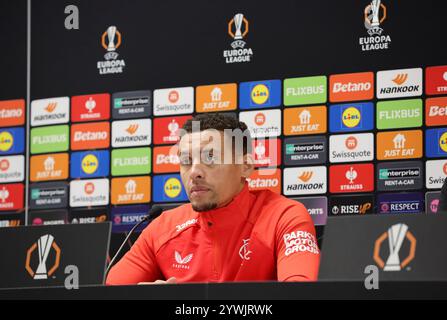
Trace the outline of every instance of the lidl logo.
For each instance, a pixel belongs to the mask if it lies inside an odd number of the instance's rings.
[[[377,107],[376,120],[378,129],[406,128],[413,127],[418,127],[422,126],[422,116],[423,114],[422,99],[404,99],[406,100],[390,101],[382,101],[377,103]]]
[[[186,192],[184,188],[179,174],[174,174],[170,175],[157,175],[153,177],[153,202],[171,202],[186,201],[188,200]]]
[[[239,106],[241,110],[260,108],[275,107],[281,104],[281,80],[267,80],[269,81],[248,82],[244,82],[240,84],[239,91]]]
[[[16,100],[10,100],[0,101],[0,127],[4,127],[19,126],[25,124],[25,101],[22,99],[18,99]]]
[[[447,125],[447,97],[441,97],[437,98],[432,98],[426,99],[426,105],[425,114],[426,126],[443,126]]]
[[[24,152],[24,148],[25,144],[24,143],[25,136],[24,128],[6,128],[0,129],[0,155],[6,155],[20,153]]]
[[[353,103],[349,104],[332,105],[330,108],[330,132],[335,132],[365,131],[372,130],[374,126],[373,122],[374,120],[374,107],[373,103]]]
[[[438,95],[447,94],[447,65],[442,66],[426,67],[426,94],[431,95]]]
[[[75,152],[71,153],[71,167],[70,174],[71,178],[84,178],[103,177],[107,177],[109,173],[109,151],[97,151]]]
[[[327,125],[326,106],[317,106],[315,107],[310,107],[288,108],[284,109],[284,135],[300,135],[321,133],[325,133],[327,130]]]
[[[132,175],[136,175],[149,174],[151,170],[151,148],[128,148],[126,149],[116,149],[112,151],[112,175],[115,176]]]
[[[284,87],[283,91],[284,95],[284,105],[289,106],[311,104],[315,104],[326,103],[327,99],[327,80],[326,76],[314,76],[310,77],[290,78],[284,80]]]
[[[447,157],[447,129],[442,128],[440,129],[430,129],[426,131],[426,137],[425,141],[426,151],[426,156],[430,158],[441,157]]]

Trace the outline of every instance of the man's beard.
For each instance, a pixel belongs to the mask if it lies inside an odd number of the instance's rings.
[[[198,212],[202,212],[212,210],[216,208],[217,208],[217,203],[210,202],[200,205],[191,204],[194,211]]]

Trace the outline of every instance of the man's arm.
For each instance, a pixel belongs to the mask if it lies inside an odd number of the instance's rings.
[[[299,203],[287,209],[281,217],[277,225],[276,232],[277,271],[278,281],[316,281],[318,277],[320,254],[316,239],[314,225],[311,218],[303,204]]]
[[[154,221],[147,227],[146,227],[132,247],[116,265],[109,272],[106,282],[107,285],[122,285],[137,284],[141,282],[152,282],[163,278],[156,261],[154,248],[153,237],[156,221]]]

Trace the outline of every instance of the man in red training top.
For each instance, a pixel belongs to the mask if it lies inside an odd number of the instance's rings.
[[[154,282],[159,283],[243,281],[317,281],[319,262],[319,250],[316,242],[314,225],[305,207],[300,203],[270,191],[250,191],[246,180],[252,174],[254,167],[250,151],[251,143],[247,126],[232,117],[219,114],[201,114],[188,121],[183,127],[178,148],[181,178],[190,202],[165,212],[146,227],[131,249],[110,271],[106,283],[112,285],[122,285]]]

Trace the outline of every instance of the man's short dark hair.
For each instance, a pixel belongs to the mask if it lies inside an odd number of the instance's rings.
[[[251,152],[251,138],[247,126],[244,122],[238,120],[236,117],[220,113],[206,113],[204,114],[199,114],[195,116],[191,119],[187,120],[183,127],[184,133],[192,133],[193,127],[193,121],[198,121],[200,124],[200,131],[208,130],[209,129],[213,129],[224,132],[225,129],[233,130],[237,130],[239,129],[242,133],[246,132],[246,139],[243,139],[243,154],[247,154],[247,152]]]

